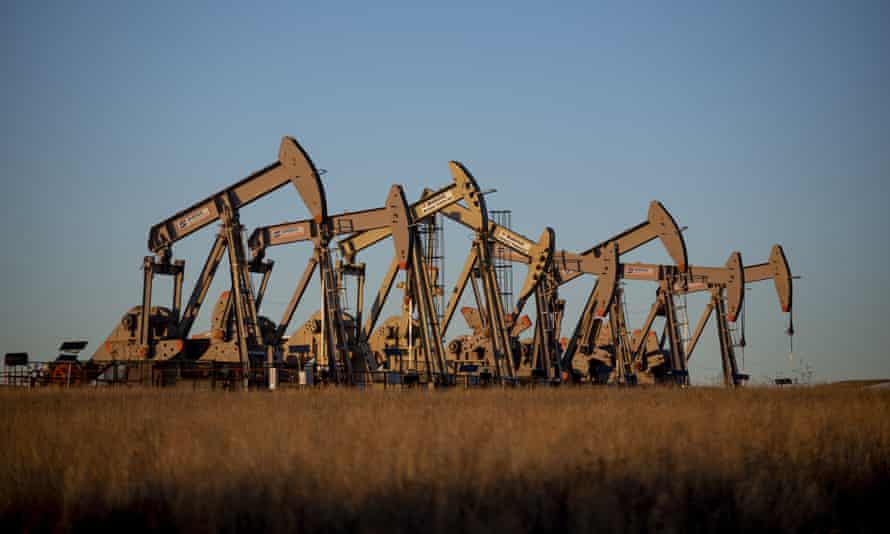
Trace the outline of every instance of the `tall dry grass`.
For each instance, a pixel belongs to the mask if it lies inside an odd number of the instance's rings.
[[[890,491],[890,393],[842,390],[685,390],[543,389],[393,393],[334,390],[280,393],[238,393],[142,391],[1,392],[0,401],[0,530],[15,531],[120,529],[202,531],[560,531],[831,531],[868,531],[886,523],[886,501]]]

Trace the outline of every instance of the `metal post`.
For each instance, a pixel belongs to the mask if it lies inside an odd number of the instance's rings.
[[[277,368],[275,367],[274,356],[274,348],[270,345],[266,347],[267,353],[268,375],[268,389],[273,392],[277,386]]]

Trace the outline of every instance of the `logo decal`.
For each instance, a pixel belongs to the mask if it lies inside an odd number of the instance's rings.
[[[444,193],[440,196],[426,201],[420,206],[419,211],[422,216],[426,215],[431,212],[441,208],[446,205],[452,202],[454,198],[453,192],[449,190]]]
[[[625,276],[630,275],[655,275],[655,268],[643,267],[625,266],[624,272]]]
[[[206,218],[210,213],[210,209],[206,207],[197,211],[185,216],[176,223],[176,227],[180,230],[184,230],[202,220]]]
[[[305,235],[305,228],[301,225],[285,229],[276,230],[271,233],[272,239],[277,239],[282,238],[289,235],[300,236]]]
[[[531,248],[530,244],[519,239],[502,228],[498,228],[494,234],[495,239],[516,250],[521,251],[526,254],[530,253]]]

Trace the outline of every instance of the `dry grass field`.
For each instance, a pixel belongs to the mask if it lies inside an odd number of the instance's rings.
[[[109,391],[0,392],[0,531],[94,531],[97,527],[126,531],[364,531],[368,532],[555,531],[885,531],[890,493],[890,393],[847,389],[747,390],[734,392],[715,389],[665,390],[563,389],[422,392],[361,392],[338,390],[265,393],[235,393],[113,390]]]

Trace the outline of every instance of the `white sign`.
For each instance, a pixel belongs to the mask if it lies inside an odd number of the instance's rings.
[[[518,238],[502,228],[497,228],[494,234],[495,239],[516,250],[522,251],[524,254],[529,254],[532,245]]]
[[[626,265],[624,271],[625,276],[640,275],[655,276],[655,269],[648,267],[637,267]]]
[[[431,212],[439,209],[446,205],[451,203],[454,198],[453,192],[449,190],[444,193],[440,196],[426,201],[422,204],[419,209],[421,216],[425,216]]]
[[[305,228],[301,225],[286,229],[276,230],[272,232],[271,236],[273,239],[277,239],[282,238],[289,235],[300,236],[305,235]]]
[[[206,218],[210,213],[210,208],[205,207],[184,217],[177,222],[176,227],[180,230],[184,230],[202,220]]]

